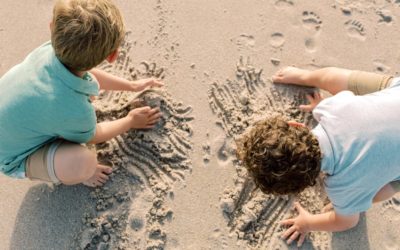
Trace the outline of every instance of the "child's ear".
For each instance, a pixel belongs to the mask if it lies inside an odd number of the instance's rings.
[[[112,63],[117,59],[119,51],[118,49],[116,50],[109,55],[106,59],[109,63]]]
[[[49,24],[50,31],[54,30],[53,29],[53,25],[54,27],[52,20]]]
[[[302,123],[297,122],[292,120],[293,121],[289,121],[287,122],[289,126],[296,127],[306,127],[306,125]]]

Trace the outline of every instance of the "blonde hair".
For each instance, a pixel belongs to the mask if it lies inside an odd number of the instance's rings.
[[[125,29],[121,13],[111,0],[57,0],[53,12],[53,24],[51,34],[52,45],[58,58],[65,66],[71,70],[80,71],[88,70],[98,65],[110,55],[117,50],[124,38],[125,33]]]

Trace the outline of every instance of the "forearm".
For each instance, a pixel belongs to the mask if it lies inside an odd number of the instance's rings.
[[[345,216],[341,216],[332,211],[329,212],[320,214],[313,215],[309,218],[308,223],[310,232],[311,231],[326,231],[335,232],[344,231],[349,229],[353,227],[358,224],[359,215]]]
[[[93,69],[89,71],[96,77],[99,83],[100,87],[100,89],[109,90],[114,90],[131,91],[135,91],[134,84],[130,81],[120,77],[115,76],[102,70],[98,69]]]
[[[112,121],[108,121],[96,124],[96,129],[95,136],[87,143],[95,144],[103,142],[108,140],[127,131],[131,128],[131,122],[129,118],[125,117],[120,119]]]

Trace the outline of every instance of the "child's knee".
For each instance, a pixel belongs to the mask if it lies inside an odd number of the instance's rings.
[[[79,157],[78,164],[77,162],[79,176],[83,179],[88,179],[93,176],[96,170],[97,164],[98,164],[96,155],[92,152],[89,150],[85,149],[81,156]]]

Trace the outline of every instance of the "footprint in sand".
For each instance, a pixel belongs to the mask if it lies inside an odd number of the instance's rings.
[[[209,142],[208,141],[202,145],[203,153],[203,160],[204,164],[208,164],[210,162],[211,152],[211,147]]]
[[[302,19],[303,25],[305,28],[316,31],[319,31],[322,25],[322,22],[320,16],[315,13],[311,11],[304,11],[302,15]]]
[[[316,46],[317,48],[316,42],[314,38],[307,38],[306,37],[305,42],[306,51],[310,53],[313,53],[317,51],[317,50]]]
[[[294,6],[294,2],[291,0],[276,0],[274,4],[277,8],[285,8]]]
[[[305,46],[308,53],[313,53],[317,51],[317,46],[316,39],[314,38],[316,34],[320,31],[322,26],[322,22],[320,16],[315,13],[316,12],[308,11],[303,11],[302,15],[302,19],[303,27],[307,30],[311,31],[313,33],[308,36],[307,36],[304,41]]]
[[[379,24],[380,23],[382,23],[391,24],[393,20],[393,18],[390,11],[386,10],[380,10],[376,11],[376,14],[380,16]]]
[[[226,138],[226,136],[219,136],[212,142],[212,146],[211,147],[216,149],[215,153],[219,166],[225,166],[232,160],[232,156],[235,154],[232,149],[232,144],[231,146],[232,141]]]
[[[348,20],[344,24],[348,34],[351,37],[356,38],[362,41],[365,41],[366,37],[366,32],[363,24],[360,22],[356,20]]]
[[[253,35],[245,34],[241,34],[240,36],[234,39],[234,40],[239,49],[252,48],[254,47],[255,43],[255,37]]]
[[[270,38],[270,45],[275,48],[279,48],[283,46],[285,42],[285,38],[283,34],[278,32],[277,33],[273,33]]]

